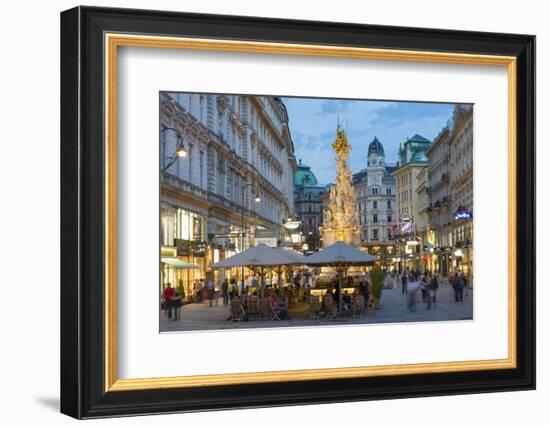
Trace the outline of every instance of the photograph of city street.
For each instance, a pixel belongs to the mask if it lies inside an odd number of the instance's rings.
[[[160,332],[286,327],[472,320],[475,279],[473,236],[473,105],[456,103],[318,98],[178,92],[159,92],[160,235],[159,272],[159,312]]]

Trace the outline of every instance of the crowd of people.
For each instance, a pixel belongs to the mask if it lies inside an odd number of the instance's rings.
[[[340,297],[341,299],[341,311],[349,315],[352,315],[352,307],[359,296],[361,296],[366,304],[370,297],[369,284],[365,275],[358,277],[357,287],[352,277],[348,277],[343,285],[348,288],[355,287],[351,293],[345,288],[343,295],[341,292],[341,287],[338,283],[337,279],[333,280],[323,296],[321,303],[321,312],[325,312],[325,313],[335,305],[337,310],[340,310]]]
[[[406,269],[400,276],[396,271],[392,272],[392,279],[401,281],[401,293],[407,298],[407,309],[412,312],[416,310],[416,306],[417,292],[420,291],[422,304],[426,304],[426,308],[429,309],[436,306],[438,292],[441,278],[436,274],[431,271],[427,270],[423,272],[419,270],[412,270]],[[463,302],[465,289],[469,287],[467,278],[463,272],[457,272],[450,275],[447,280],[453,291],[455,302]]]
[[[185,301],[199,303],[207,303],[211,307],[218,304],[221,300],[224,306],[230,306],[231,300],[238,298],[244,312],[243,317],[247,318],[247,304],[250,299],[263,298],[267,299],[276,315],[277,320],[289,319],[289,306],[301,302],[310,303],[309,291],[315,287],[315,275],[307,271],[297,271],[289,277],[285,286],[277,277],[265,278],[261,285],[258,276],[252,274],[243,281],[234,277],[215,283],[213,278],[195,280],[192,294],[186,299],[181,281],[175,289],[169,282],[163,292],[162,306],[167,312],[168,317],[177,320],[179,309]],[[422,304],[428,309],[436,308],[437,302],[437,294],[441,283],[446,282],[451,286],[455,303],[463,302],[469,286],[468,277],[459,272],[450,275],[445,279],[429,270],[411,270],[407,268],[401,273],[395,270],[387,273],[384,288],[394,288],[401,283],[401,294],[405,297],[407,310],[413,313],[417,308],[417,298],[419,293]],[[327,313],[334,308],[351,316],[358,297],[362,297],[364,303],[368,304],[371,296],[367,274],[355,278],[349,277],[340,285],[336,278],[331,281],[320,300],[320,313]]]

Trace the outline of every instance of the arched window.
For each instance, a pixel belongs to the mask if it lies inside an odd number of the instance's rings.
[[[374,187],[373,189],[372,187],[372,194],[374,195],[378,194],[378,188]]]

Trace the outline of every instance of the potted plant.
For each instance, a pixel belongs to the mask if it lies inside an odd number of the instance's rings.
[[[378,266],[376,266],[371,269],[369,273],[369,277],[371,284],[371,293],[375,302],[375,308],[378,308],[382,292],[383,283],[385,278],[385,272]]]

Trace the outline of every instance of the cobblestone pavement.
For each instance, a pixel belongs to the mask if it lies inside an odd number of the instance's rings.
[[[473,316],[473,290],[465,290],[462,302],[455,302],[452,288],[446,283],[442,283],[438,292],[436,305],[429,309],[425,303],[420,302],[420,292],[417,297],[417,308],[415,312],[408,312],[406,302],[406,296],[401,294],[401,287],[383,290],[379,308],[375,310],[369,310],[363,317],[355,319],[340,316],[333,320],[319,319],[309,319],[304,307],[299,311],[290,311],[290,319],[282,321],[262,321],[232,322],[228,321],[229,312],[220,299],[217,306],[209,307],[208,303],[194,304],[188,304],[182,307],[180,320],[175,321],[167,318],[165,312],[161,312],[160,326],[161,332],[209,330],[224,329],[239,329],[273,327],[310,326],[348,324],[415,322],[452,320],[471,320]]]

